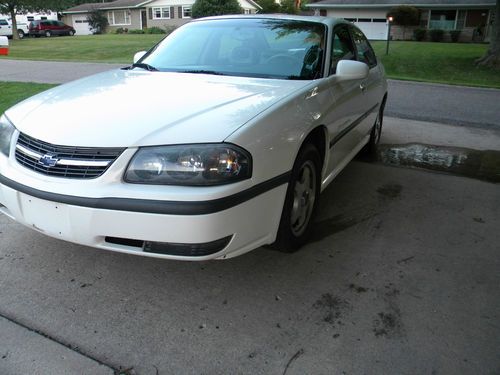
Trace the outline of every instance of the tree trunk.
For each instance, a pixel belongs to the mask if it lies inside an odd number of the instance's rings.
[[[490,26],[491,28],[491,34],[490,45],[488,50],[486,54],[474,62],[478,65],[483,66],[495,67],[500,69],[500,0],[497,0],[495,9],[496,15],[494,19],[494,23]]]
[[[16,10],[13,5],[11,5],[10,10],[11,21],[12,29],[12,39],[14,40],[18,40],[19,38],[19,36],[17,30]]]

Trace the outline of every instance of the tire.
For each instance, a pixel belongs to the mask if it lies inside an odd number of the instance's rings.
[[[25,34],[23,30],[18,30],[18,35],[19,39],[23,39],[25,36]]]
[[[322,162],[318,151],[316,147],[310,143],[306,143],[300,150],[293,167],[276,239],[276,241],[268,247],[277,250],[290,253],[297,250],[306,243],[310,236],[312,228],[311,224],[316,210],[320,192]]]
[[[71,30],[68,32],[68,36],[72,36],[76,33],[75,32]]]
[[[365,148],[366,153],[371,156],[376,156],[377,152],[377,148],[381,138],[383,123],[384,112],[386,100],[385,96],[381,105],[376,119],[371,131],[369,141]]]
[[[49,31],[45,31],[44,35],[47,37],[51,37],[52,33]]]

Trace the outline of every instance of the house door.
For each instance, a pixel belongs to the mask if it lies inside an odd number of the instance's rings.
[[[142,29],[146,29],[147,27],[147,14],[146,10],[141,10],[141,21]]]

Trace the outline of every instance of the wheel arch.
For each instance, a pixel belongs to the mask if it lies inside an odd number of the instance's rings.
[[[326,161],[327,156],[328,144],[328,132],[326,126],[322,125],[318,125],[310,131],[304,139],[299,150],[298,154],[304,145],[310,143],[314,145],[317,149],[320,155],[320,158],[322,162],[322,171],[321,176],[323,173],[327,164],[327,159]]]

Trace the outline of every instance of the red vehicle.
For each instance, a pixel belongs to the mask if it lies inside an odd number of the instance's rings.
[[[62,22],[54,20],[35,20],[30,23],[29,30],[29,35],[38,37],[39,36],[43,36],[50,37],[54,35],[66,35],[73,36],[75,33],[75,29],[72,27],[67,25]]]

